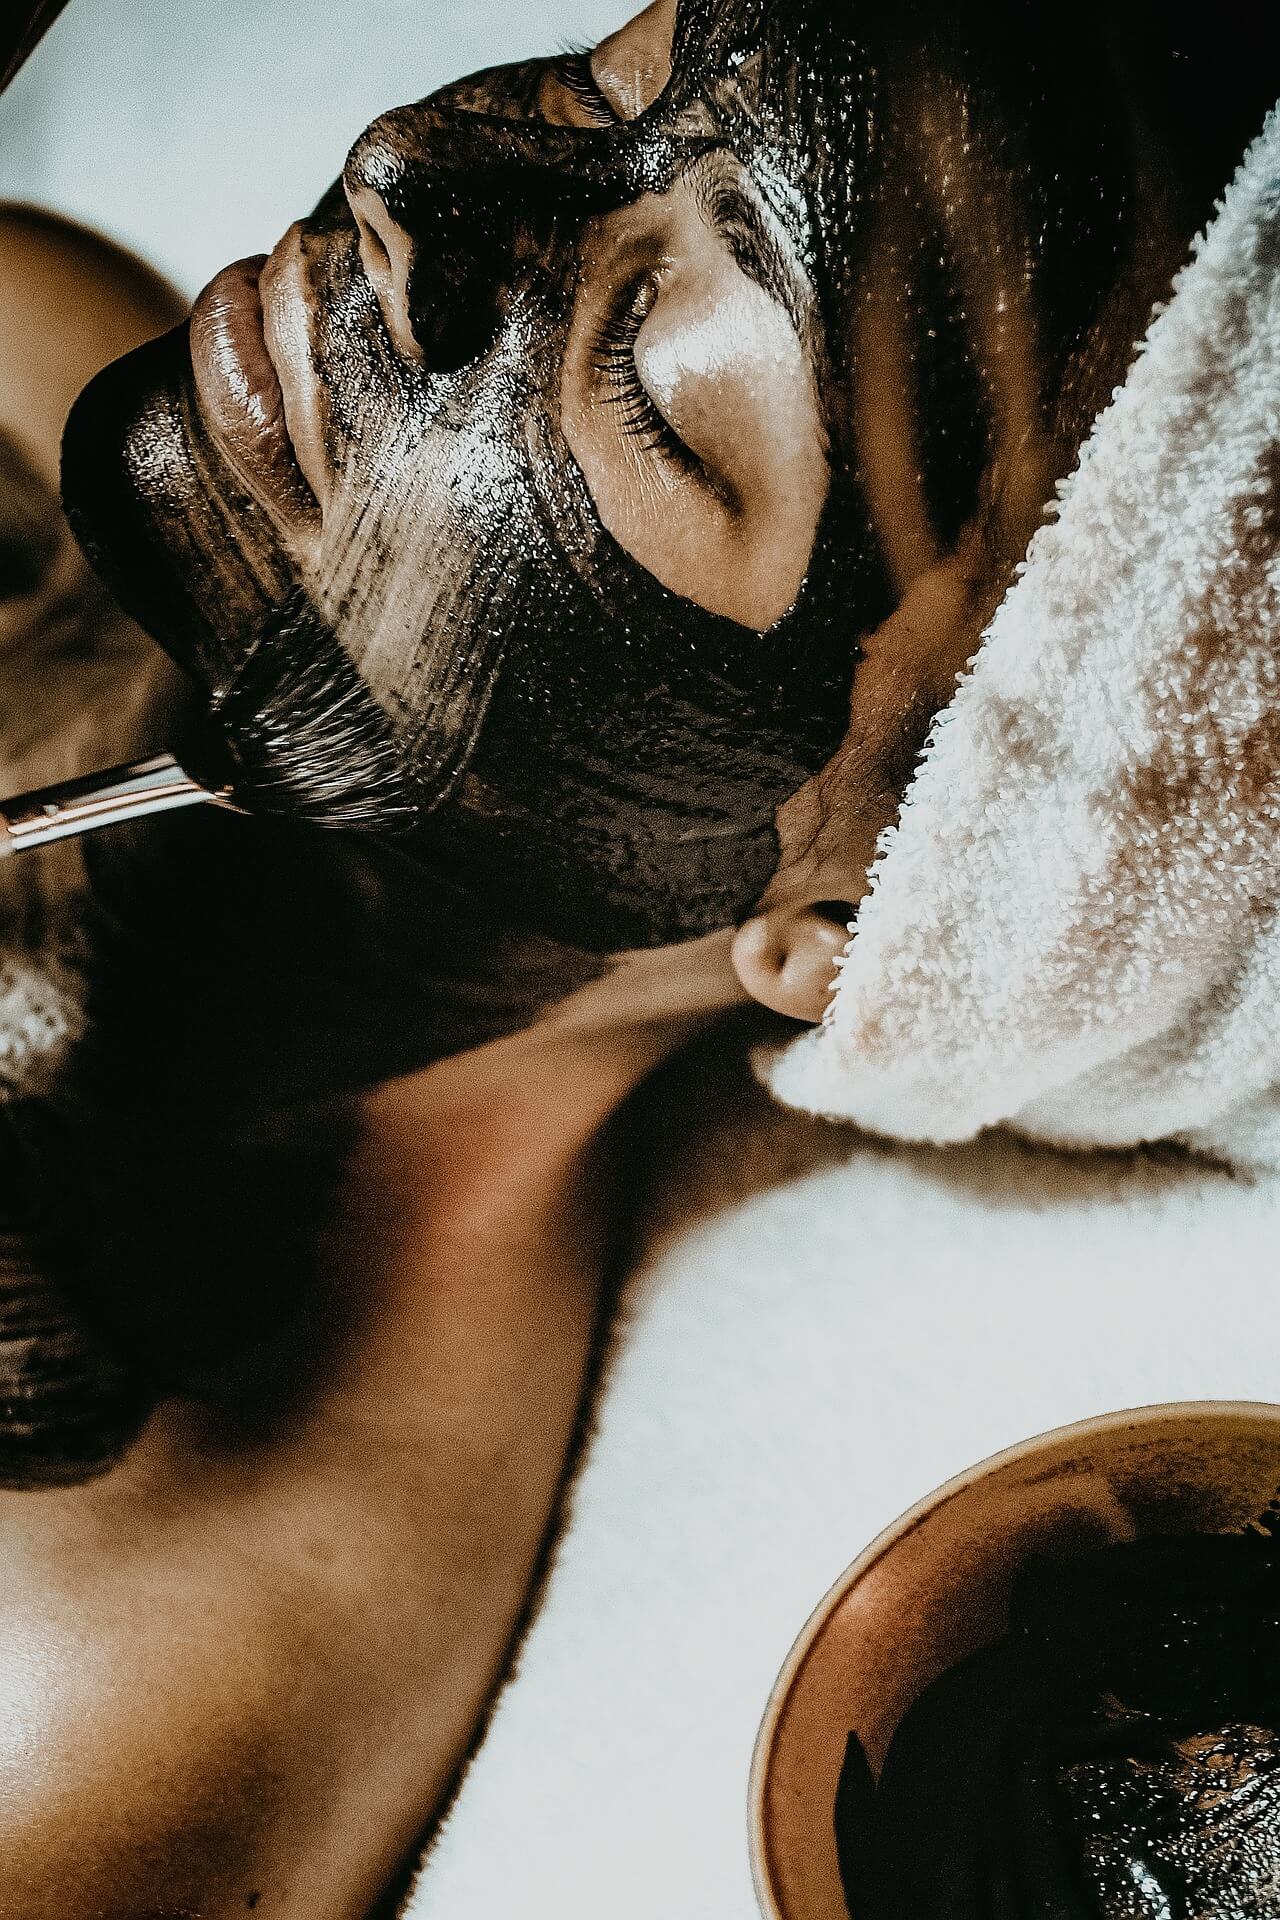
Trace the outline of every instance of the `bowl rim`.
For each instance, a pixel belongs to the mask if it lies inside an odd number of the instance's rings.
[[[1141,1427],[1174,1416],[1190,1420],[1255,1419],[1262,1425],[1280,1424],[1280,1401],[1207,1399],[1149,1403],[1092,1416],[1039,1432],[1002,1449],[965,1468],[924,1495],[873,1538],[821,1598],[798,1633],[772,1687],[755,1740],[748,1782],[747,1827],[752,1884],[762,1920],[792,1920],[777,1903],[769,1874],[765,1822],[765,1790],[779,1722],[793,1686],[827,1620],[857,1581],[929,1515],[987,1474],[1015,1462],[1036,1448],[1130,1427]]]

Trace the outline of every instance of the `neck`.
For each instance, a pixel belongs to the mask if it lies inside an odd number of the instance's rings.
[[[325,1416],[373,1418],[404,1431],[430,1405],[444,1354],[452,1353],[459,1370],[501,1365],[503,1355],[528,1350],[530,1326],[548,1322],[543,1365],[581,1377],[623,1194],[613,1177],[612,1122],[632,1092],[663,1060],[742,996],[728,961],[729,936],[718,935],[678,949],[632,956],[555,1005],[530,1027],[438,1061],[369,1092],[360,1102],[360,1141],[351,1160],[329,1265],[344,1298],[342,1350],[336,1369],[325,1367]],[[361,1275],[354,1320],[347,1299],[353,1271]]]

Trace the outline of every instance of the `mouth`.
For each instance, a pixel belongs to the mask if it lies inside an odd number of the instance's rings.
[[[290,424],[291,408],[267,340],[272,330],[264,314],[264,296],[272,297],[267,275],[268,255],[237,260],[217,274],[195,301],[189,324],[190,354],[199,409],[212,440],[239,479],[285,533],[301,541],[315,531],[319,518],[317,495],[300,462]]]

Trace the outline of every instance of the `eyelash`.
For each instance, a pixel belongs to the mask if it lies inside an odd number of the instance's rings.
[[[652,307],[653,275],[632,284],[601,323],[591,350],[591,363],[599,378],[610,387],[605,403],[617,408],[621,429],[645,451],[656,451],[681,472],[703,474],[702,463],[662,414],[641,381],[635,363],[635,347],[640,330]]]
[[[593,49],[588,48],[571,48],[553,63],[552,72],[562,87],[573,96],[598,124],[612,127],[618,124],[617,116],[594,78],[590,63]]]

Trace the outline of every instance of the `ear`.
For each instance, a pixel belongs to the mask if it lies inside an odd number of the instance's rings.
[[[802,1021],[820,1021],[836,979],[836,960],[849,942],[854,909],[850,902],[823,899],[807,903],[793,902],[764,910],[739,928],[731,949],[731,961],[743,986],[751,997],[774,1011]]]

